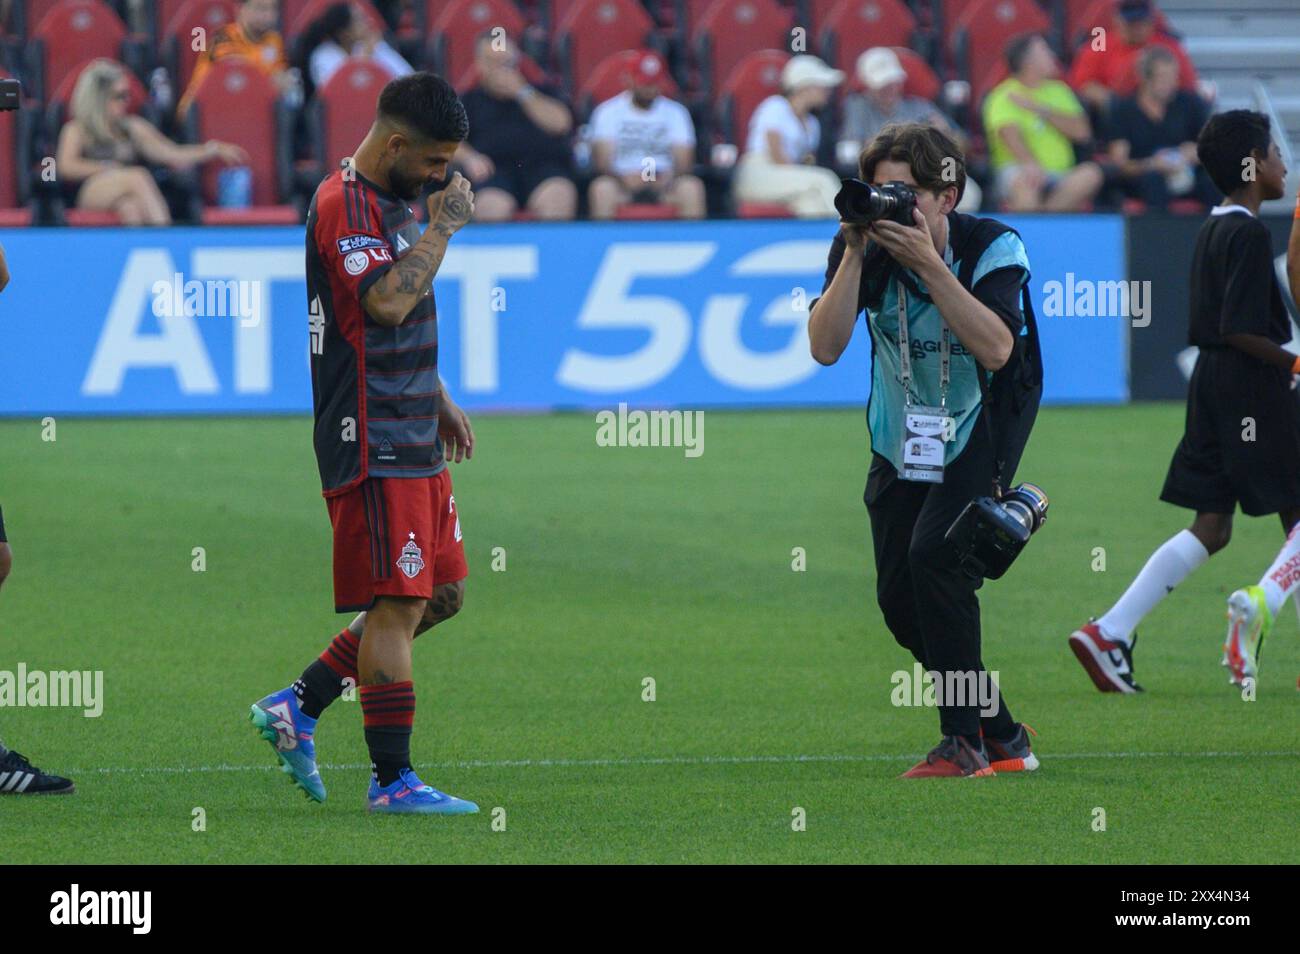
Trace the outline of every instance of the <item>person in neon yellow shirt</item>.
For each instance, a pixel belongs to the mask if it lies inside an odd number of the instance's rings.
[[[1074,146],[1089,142],[1093,133],[1086,113],[1071,89],[1059,79],[1059,63],[1042,35],[1028,34],[1012,39],[1005,52],[1011,75],[988,94],[983,105],[983,117],[998,193],[1010,211],[1078,211],[1084,209],[1103,186],[1104,176],[1101,167],[1094,162],[1076,163]]]

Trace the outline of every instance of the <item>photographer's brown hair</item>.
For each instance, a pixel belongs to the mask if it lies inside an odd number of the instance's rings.
[[[907,163],[918,186],[937,195],[950,187],[955,186],[957,190],[956,203],[960,202],[964,192],[966,181],[965,157],[956,142],[943,130],[925,123],[888,124],[865,147],[859,157],[859,177],[866,182],[872,182],[877,164],[885,160]]]

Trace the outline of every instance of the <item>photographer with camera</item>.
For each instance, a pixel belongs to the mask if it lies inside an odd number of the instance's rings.
[[[1036,414],[1041,388],[1041,357],[1028,291],[1029,261],[1019,234],[1001,223],[954,212],[966,186],[964,156],[945,132],[925,123],[886,126],[861,152],[858,180],[846,180],[836,202],[842,225],[831,246],[823,294],[810,305],[809,332],[813,358],[827,366],[839,360],[863,311],[872,343],[871,392],[866,413],[874,450],[864,495],[873,536],[878,602],[891,633],[934,678],[943,740],[903,777],[973,776],[1037,768],[1025,726],[1014,721],[981,660],[980,608],[976,592],[985,577],[999,578],[1046,515],[1047,499],[1029,484],[1006,493]]]

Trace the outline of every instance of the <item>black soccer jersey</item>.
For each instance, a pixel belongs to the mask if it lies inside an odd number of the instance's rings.
[[[1192,263],[1189,338],[1191,344],[1200,347],[1223,347],[1225,335],[1246,333],[1264,336],[1279,344],[1286,344],[1291,338],[1290,324],[1274,269],[1274,255],[1269,229],[1244,209],[1213,213],[1203,225],[1198,236]]]
[[[427,477],[445,468],[442,445],[437,433],[440,386],[437,368],[437,323],[432,286],[397,328],[376,324],[360,303],[369,288],[420,239],[420,232],[408,203],[359,175],[338,170],[322,181],[313,198],[307,221],[306,264],[310,330],[310,355],[315,419],[314,442],[324,495],[340,494],[368,477]]]

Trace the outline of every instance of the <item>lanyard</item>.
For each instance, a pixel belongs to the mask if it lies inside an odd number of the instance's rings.
[[[913,379],[910,349],[910,330],[908,324],[907,291],[903,283],[898,281],[898,314],[899,328],[898,333],[900,352],[900,382],[904,390],[905,403],[910,404],[913,393],[911,385]],[[950,330],[941,317],[942,326],[940,356],[940,406],[946,408],[946,398],[949,387],[951,351]],[[944,257],[945,265],[950,269],[952,264],[952,249],[949,243],[945,248]]]

